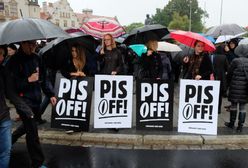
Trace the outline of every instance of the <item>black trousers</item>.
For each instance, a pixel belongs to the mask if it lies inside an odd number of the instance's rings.
[[[38,133],[37,125],[34,118],[28,118],[25,114],[25,113],[19,110],[18,113],[19,114],[21,118],[23,123],[13,132],[12,137],[12,144],[14,144],[22,135],[26,134],[26,143],[29,155],[31,159],[33,168],[37,168],[41,166],[43,163],[45,159],[40,143]]]

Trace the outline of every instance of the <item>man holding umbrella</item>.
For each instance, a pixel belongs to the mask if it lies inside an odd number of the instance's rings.
[[[20,137],[26,133],[26,140],[28,151],[30,155],[32,162],[32,167],[41,167],[44,161],[44,156],[40,145],[37,128],[36,121],[40,121],[39,107],[41,102],[41,87],[45,94],[49,96],[52,104],[54,105],[56,102],[56,98],[55,98],[51,88],[50,88],[45,79],[45,75],[43,67],[39,57],[34,53],[36,46],[36,41],[24,41],[20,43],[20,47],[18,51],[7,64],[6,67],[10,75],[16,82],[14,88],[16,92],[24,103],[31,109],[34,115],[27,116],[25,111],[21,110],[23,109],[16,108],[23,122],[23,124],[17,128],[14,132],[12,136],[12,143],[15,143],[18,139]]]

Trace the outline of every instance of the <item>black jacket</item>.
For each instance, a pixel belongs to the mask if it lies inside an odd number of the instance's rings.
[[[229,87],[229,91],[228,100],[232,102],[241,103],[247,103],[248,101],[248,58],[241,57],[233,60],[229,68],[227,76],[227,80]],[[246,70],[246,74],[245,72]]]
[[[62,70],[61,68],[61,74],[66,78],[70,79],[72,76],[71,77],[70,73],[75,72],[77,72],[77,70],[73,63],[73,61],[71,58],[70,61],[69,59],[67,63],[63,68]],[[89,74],[89,73],[87,69],[86,65],[85,65],[82,71],[83,72],[84,72],[87,77]]]
[[[162,78],[163,71],[163,67],[160,54],[156,53],[158,52],[154,52],[149,56],[147,56],[147,53],[143,53],[141,56],[140,62],[141,68],[140,77],[138,78],[144,78],[153,79]]]
[[[228,70],[229,66],[229,64],[225,54],[224,55],[224,51],[223,47],[219,46],[220,47],[217,47],[213,57],[212,59],[213,59],[212,65],[213,63],[213,68],[215,80],[219,80],[221,84],[220,88],[223,94],[224,93],[225,93],[227,89],[226,74]],[[210,60],[211,58],[212,54],[211,56],[210,54]]]
[[[5,90],[4,84],[3,69],[3,68],[0,64],[0,122],[7,120],[11,119],[10,118],[9,110],[6,104],[5,100],[5,96],[3,95],[5,95],[4,88]]]
[[[202,60],[199,67],[198,73],[194,75],[198,75],[202,76],[201,80],[210,80],[210,74],[214,73],[213,72],[212,64],[208,54],[207,53],[203,53],[200,55],[195,55],[195,54],[189,57],[189,62],[185,64],[184,63],[185,73],[184,78],[187,79],[194,79],[196,78],[192,75],[193,71],[193,67],[197,60],[199,60],[198,58],[200,57],[202,57]],[[191,65],[190,63],[194,58],[196,61]],[[197,58],[195,57],[199,57]]]
[[[33,107],[37,107],[40,105],[42,96],[41,93],[41,87],[43,91],[48,97],[50,97],[54,96],[51,86],[46,79],[46,72],[39,56],[33,53],[32,55],[26,55],[20,48],[16,54],[12,56],[12,57],[8,62],[7,64],[8,70],[10,74],[15,81],[15,89],[18,95],[23,98],[28,105],[28,106]],[[34,73],[37,71],[37,67],[39,70],[39,81],[30,83],[29,81],[28,83],[28,77],[29,77]]]
[[[101,66],[100,71],[101,74],[105,74],[110,75],[112,71],[116,71],[118,75],[123,73],[123,58],[124,58],[121,53],[117,48],[110,50],[105,50],[105,54],[101,55],[98,56],[98,61],[99,61]]]

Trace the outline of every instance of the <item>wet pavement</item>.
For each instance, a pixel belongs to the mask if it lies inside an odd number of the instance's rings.
[[[43,145],[43,149],[46,157],[46,165],[50,168],[166,168],[235,168],[244,168],[248,167],[248,150],[137,150],[119,149],[97,148],[72,147],[68,146],[54,145]],[[29,168],[29,164],[28,155],[24,144],[19,143],[14,145],[12,152],[11,159],[11,168]]]

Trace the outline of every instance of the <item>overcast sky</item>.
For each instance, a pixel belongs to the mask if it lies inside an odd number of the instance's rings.
[[[151,15],[156,13],[156,8],[163,8],[167,4],[169,0],[68,0],[75,13],[76,12],[81,12],[85,8],[93,9],[93,14],[98,15],[110,16],[112,17],[117,16],[119,21],[122,25],[127,25],[134,22],[144,22],[146,14],[151,14]],[[248,0],[223,0],[223,6],[222,23],[236,23],[242,26],[248,26],[247,12],[248,6]],[[220,18],[221,0],[198,0],[199,4],[202,9],[206,9],[209,15],[209,18],[206,18],[206,27],[217,25],[220,23]],[[58,0],[39,0],[40,6],[43,1],[54,2]]]

